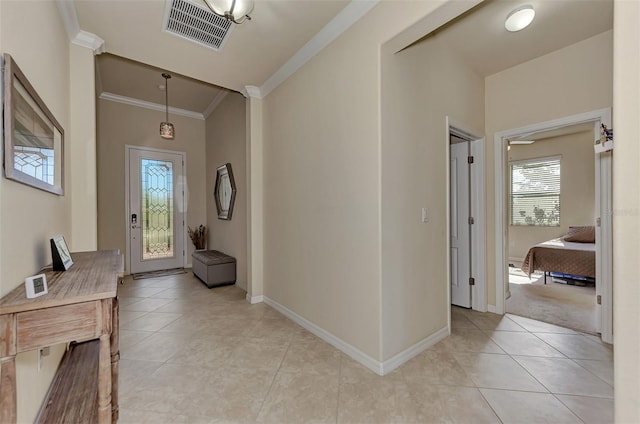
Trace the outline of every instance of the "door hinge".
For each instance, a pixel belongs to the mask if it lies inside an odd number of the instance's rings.
[[[601,295],[597,295],[597,304],[600,305],[602,304],[602,299]]]
[[[471,225],[475,224],[475,221],[473,217],[469,217],[468,220],[468,224]]]
[[[469,285],[473,286],[474,284],[475,286],[475,279],[474,277],[470,277],[469,280]]]
[[[474,162],[474,156],[468,156],[468,164],[473,164]]]
[[[601,218],[599,217],[597,218],[596,219],[596,226],[599,227],[601,226]]]

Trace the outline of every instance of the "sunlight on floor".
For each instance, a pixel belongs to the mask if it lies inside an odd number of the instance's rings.
[[[519,268],[515,268],[511,267],[509,269],[509,283],[514,284],[532,284],[538,281],[539,279],[544,277],[544,273],[537,271],[531,274],[531,279]]]

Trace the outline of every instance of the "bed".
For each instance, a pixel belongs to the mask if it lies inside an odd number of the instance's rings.
[[[568,235],[563,237],[546,241],[538,244],[530,248],[525,258],[521,269],[530,277],[535,270],[539,270],[545,272],[545,285],[547,275],[552,272],[586,277],[595,278],[596,274],[595,257],[596,251],[595,236],[592,243],[590,237],[582,238],[577,239],[588,241],[576,242],[576,238],[571,237],[571,227]]]

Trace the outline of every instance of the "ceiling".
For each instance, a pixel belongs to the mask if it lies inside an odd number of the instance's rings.
[[[613,28],[613,0],[528,0],[524,1],[502,0],[487,0],[454,21],[432,34],[442,40],[445,44],[460,54],[467,64],[481,76],[488,76],[549,53],[606,31]],[[521,31],[512,33],[505,30],[504,22],[510,11],[524,4],[532,5],[536,13],[535,19],[530,26]]]
[[[260,86],[308,41],[348,4],[349,0],[258,0],[252,13],[252,20],[236,26],[220,51],[215,51],[163,31],[162,27],[167,0],[78,0],[74,2],[80,29],[94,34],[104,39],[107,52],[240,92],[247,85]],[[203,0],[191,0],[205,8]]]
[[[93,33],[104,39],[107,53],[97,56],[98,91],[164,105],[164,92],[157,88],[165,82],[160,73],[168,71],[174,76],[169,82],[169,104],[173,107],[204,114],[224,89],[240,91],[247,85],[261,86],[303,46],[348,5],[349,0],[257,0],[251,21],[235,27],[220,51],[212,50],[163,31],[162,26],[167,0],[74,0],[80,29]],[[530,27],[515,34],[504,30],[504,20],[509,12],[524,3],[512,0],[488,0],[425,38],[437,37],[462,56],[463,60],[480,75],[487,76],[585,39],[613,28],[613,0],[531,0],[525,2],[534,6],[537,15]],[[203,0],[190,0],[203,6]]]
[[[165,71],[158,68],[105,53],[98,56],[96,60],[97,77],[96,90],[98,96],[106,94],[163,105],[165,104],[165,81],[161,74]],[[229,90],[204,82],[178,74],[170,72],[171,77],[168,81],[168,88],[169,106],[197,113],[203,113],[216,98],[222,93],[230,92]]]

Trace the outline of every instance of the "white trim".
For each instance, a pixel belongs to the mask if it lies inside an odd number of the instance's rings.
[[[57,4],[59,12],[64,24],[69,38],[72,43],[83,47],[90,48],[95,54],[99,54],[105,52],[104,40],[92,33],[81,30],[79,24],[73,0],[57,0]]]
[[[73,0],[57,0],[57,4],[59,12],[65,26],[69,39],[73,40],[80,31],[80,29],[74,3]]]
[[[125,104],[157,111],[165,112],[165,105],[141,100],[106,92],[100,93],[99,99]],[[179,108],[169,107],[169,113],[172,114],[201,120],[205,119],[204,114]]]
[[[298,51],[281,67],[270,77],[266,80],[260,88],[263,97],[265,97],[323,49],[343,33],[375,6],[377,5],[380,0],[353,0],[322,29]]]
[[[335,347],[375,373],[381,376],[383,371],[381,363],[358,349],[311,322],[282,305],[264,295],[264,302],[309,331]]]
[[[181,155],[183,164],[182,169],[184,179],[186,182],[187,170],[187,163],[186,152],[165,149],[161,149],[127,144],[125,146],[125,212],[124,217],[126,234],[125,235],[125,275],[129,275],[130,271],[130,266],[131,244],[129,216],[130,210],[130,164],[130,152],[132,149]],[[187,253],[188,249],[187,232],[182,230],[183,236],[183,258],[182,263],[185,268],[187,267]],[[182,209],[184,212],[184,227],[188,227],[187,216],[187,193],[182,198]]]
[[[207,119],[220,104],[229,93],[229,91],[225,90],[221,90],[214,98],[210,104],[208,106],[203,113],[204,118]]]
[[[266,296],[256,296],[262,298],[265,303],[333,346],[375,373],[382,376],[390,372],[425,350],[434,345],[449,335],[450,331],[448,327],[443,328],[437,331],[433,334],[385,361],[381,362],[371,357],[357,348],[337,337],[284,306]]]
[[[81,30],[72,38],[71,42],[74,44],[91,49],[95,55],[97,55],[105,52],[105,43],[103,39],[96,35],[92,33]]]
[[[246,295],[246,300],[251,304],[255,304],[264,302],[266,303],[263,295],[255,296],[252,297],[248,292]]]
[[[450,335],[450,330],[448,326],[437,331],[433,334],[401,352],[395,355],[382,363],[382,375],[386,375],[416,356]]]
[[[241,93],[245,98],[253,98],[262,99],[263,95],[262,97],[261,89],[255,86],[251,86],[247,85],[249,86],[245,86]]]
[[[508,255],[505,242],[507,238],[506,185],[507,170],[506,165],[506,139],[541,131],[553,130],[572,125],[590,122],[594,123],[595,139],[599,138],[599,126],[601,122],[610,128],[611,120],[611,107],[588,112],[498,132],[494,133],[494,154],[495,174],[494,178],[495,202],[495,242],[496,301],[495,309],[497,314],[505,314],[505,274]],[[613,306],[612,292],[613,274],[611,211],[611,156],[607,154],[602,155],[608,155],[595,159],[601,161],[600,171],[602,173],[595,186],[602,185],[601,189],[604,193],[599,192],[597,201],[601,202],[598,215],[601,219],[601,226],[596,228],[596,232],[600,232],[599,242],[602,259],[597,261],[597,281],[601,282],[598,286],[602,296],[602,303],[601,332],[602,340],[609,343],[613,343],[613,328],[612,324]]]
[[[489,304],[487,306],[487,311],[491,313],[496,313],[496,306]]]

